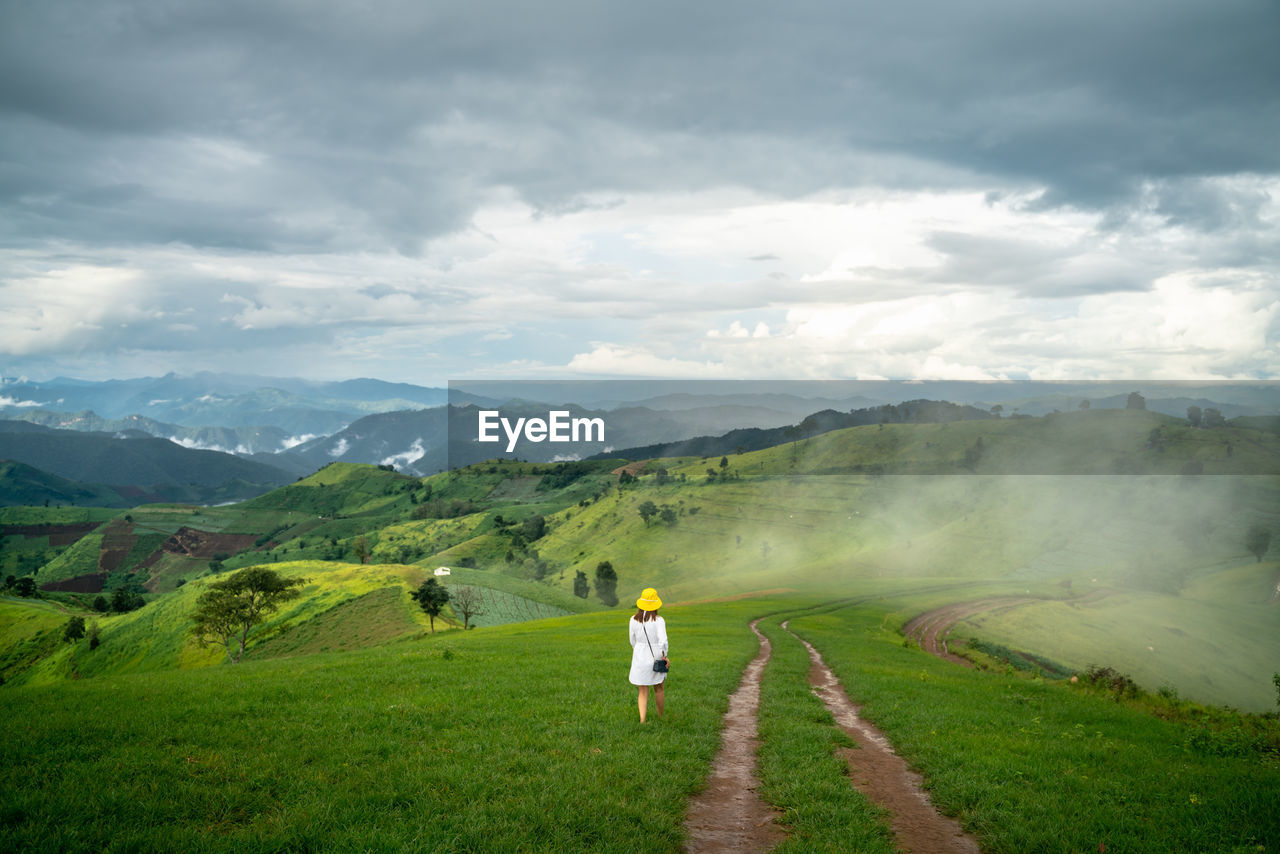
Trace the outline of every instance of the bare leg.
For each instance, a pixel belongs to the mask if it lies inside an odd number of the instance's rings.
[[[648,702],[648,685],[639,685],[638,702],[639,716],[641,724],[645,722]]]
[[[664,705],[664,682],[654,686],[655,699],[657,715],[660,719],[663,715]]]

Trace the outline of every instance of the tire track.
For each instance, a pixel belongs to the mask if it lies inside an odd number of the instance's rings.
[[[684,850],[690,854],[709,854],[723,852],[765,852],[786,838],[785,833],[776,823],[777,812],[759,796],[756,754],[758,746],[758,712],[761,676],[771,654],[771,642],[757,629],[758,619],[749,624],[759,641],[760,650],[745,670],[738,688],[729,698],[729,706],[725,716],[720,750],[715,759],[706,788],[690,802],[685,824],[689,839]]]
[[[813,646],[789,630],[785,621],[780,626],[803,644],[808,651],[811,663],[809,678],[815,695],[822,700],[842,730],[857,743],[859,749],[846,751],[852,785],[889,813],[889,822],[897,845],[904,854],[980,854],[980,848],[972,837],[966,834],[955,820],[943,815],[933,806],[923,788],[921,777],[910,769],[881,732],[858,715],[859,707],[853,704],[838,680]]]
[[[995,597],[971,602],[953,604],[924,613],[910,620],[903,629],[904,634],[917,640],[922,649],[948,661],[970,668],[975,667],[972,661],[950,652],[946,641],[956,623],[981,613],[1007,610],[1044,599],[1034,597]]]

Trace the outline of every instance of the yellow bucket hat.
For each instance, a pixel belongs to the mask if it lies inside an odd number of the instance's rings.
[[[645,588],[636,603],[638,608],[643,610],[650,611],[656,610],[661,607],[662,603],[655,588]]]

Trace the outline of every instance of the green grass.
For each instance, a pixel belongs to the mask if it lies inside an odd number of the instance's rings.
[[[1095,601],[1036,603],[967,620],[962,629],[984,640],[1036,652],[1081,671],[1093,664],[1113,666],[1150,690],[1165,684],[1174,685],[1182,696],[1202,702],[1227,702],[1249,711],[1264,711],[1275,708],[1275,692],[1270,680],[1278,665],[1276,654],[1280,638],[1275,605],[1269,602],[1269,590],[1280,573],[1280,562],[1234,566],[1203,577],[1175,595],[1138,591],[1118,592]]]
[[[593,615],[429,638],[356,653],[315,655],[208,669],[104,678],[49,687],[6,689],[6,717],[24,722],[0,734],[0,848],[11,850],[119,851],[422,850],[670,851],[680,846],[686,798],[702,785],[717,744],[727,697],[756,646],[745,624],[757,603],[667,612],[677,667],[667,691],[667,717],[642,726],[636,721],[634,688],[625,682],[629,659],[623,613]]]
[[[944,812],[957,816],[988,852],[1073,852],[1106,849],[1145,852],[1274,850],[1280,843],[1280,765],[1261,754],[1217,756],[1194,750],[1196,728],[1188,723],[1163,720],[1147,711],[1069,685],[959,668],[901,644],[893,603],[859,605],[822,615],[798,616],[790,627],[817,647],[866,717],[882,730],[908,762],[923,773],[932,799]]]
[[[759,715],[761,794],[782,812],[780,822],[791,836],[772,851],[778,854],[793,852],[859,852],[891,854],[895,849],[884,811],[851,786],[846,761],[839,752],[856,746],[838,727],[820,699],[813,694],[808,683],[809,658],[802,645],[777,626],[783,617],[771,617],[761,622],[760,629],[771,641],[772,655],[762,680]]]

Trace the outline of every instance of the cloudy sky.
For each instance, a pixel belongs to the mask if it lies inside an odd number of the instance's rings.
[[[0,0],[0,375],[105,378],[215,370],[325,378],[368,376],[433,385],[461,377],[1094,378],[1280,378],[1280,5],[1275,0],[823,3],[401,2]]]

